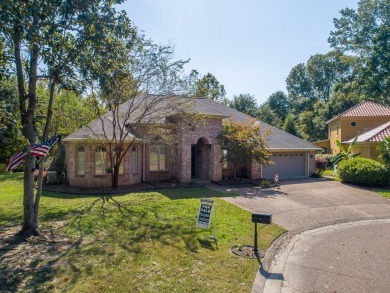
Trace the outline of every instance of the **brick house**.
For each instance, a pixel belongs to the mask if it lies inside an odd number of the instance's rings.
[[[156,129],[169,129],[173,134],[173,140],[167,143],[155,142],[153,132],[145,135],[129,133],[127,140],[133,142],[123,159],[119,173],[119,185],[125,186],[148,181],[160,181],[174,178],[180,182],[190,182],[193,178],[218,181],[233,174],[228,163],[222,163],[223,151],[219,138],[222,125],[226,119],[231,119],[241,122],[245,122],[252,117],[209,99],[188,99],[175,97],[172,101],[185,101],[178,107],[174,107],[172,103],[163,103],[158,106],[159,111],[153,111],[142,123]],[[70,185],[77,187],[95,187],[111,185],[111,174],[107,173],[108,160],[105,149],[101,145],[101,129],[105,128],[107,132],[115,132],[112,127],[108,116],[103,119],[97,119],[63,139],[65,143],[67,174]],[[312,144],[272,126],[260,121],[256,121],[265,133],[269,129],[271,133],[267,138],[267,144],[272,154],[271,160],[276,164],[267,166],[262,166],[254,162],[239,172],[239,176],[253,179],[264,178],[274,178],[274,174],[278,173],[280,179],[310,176],[314,168],[314,152],[321,149]],[[119,108],[124,108],[127,103],[123,103]],[[137,116],[135,110],[131,116]],[[130,128],[132,122],[128,119]]]

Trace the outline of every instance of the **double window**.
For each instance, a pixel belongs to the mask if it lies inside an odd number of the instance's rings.
[[[169,150],[168,146],[164,145],[159,145],[161,146],[150,146],[149,157],[149,170],[152,171],[168,171],[169,167]]]

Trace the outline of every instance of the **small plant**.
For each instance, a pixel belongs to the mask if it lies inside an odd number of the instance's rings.
[[[345,161],[341,162],[338,169],[340,177],[342,181],[364,186],[385,186],[389,184],[390,178],[390,172],[385,166],[374,160],[363,158],[357,158],[357,159]]]
[[[349,160],[355,158],[355,157],[360,155],[360,152],[356,154],[353,154],[353,151],[358,137],[356,137],[346,150],[344,146],[339,140],[335,140],[337,145],[340,149],[340,153],[334,156],[331,161],[333,165],[338,165],[341,161],[345,160]]]
[[[263,179],[261,182],[261,187],[266,188],[271,186],[271,181],[267,179]]]
[[[332,169],[333,167],[332,161],[333,157],[331,154],[317,154],[315,157],[316,159],[319,158],[325,159],[327,162],[327,169]]]
[[[315,171],[314,173],[322,174],[327,168],[328,166],[328,162],[326,158],[317,156],[315,158]]]

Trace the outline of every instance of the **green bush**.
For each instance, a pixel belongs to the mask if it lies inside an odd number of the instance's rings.
[[[6,171],[5,172],[7,165],[5,164],[0,164],[0,173],[5,173]]]
[[[353,159],[340,162],[338,169],[338,174],[342,181],[358,185],[367,186],[385,186],[389,184],[390,176],[390,172],[385,166],[374,160],[369,159],[365,158],[357,158]]]

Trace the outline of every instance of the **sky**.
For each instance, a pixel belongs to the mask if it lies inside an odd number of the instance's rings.
[[[356,9],[358,0],[127,0],[122,6],[134,24],[149,38],[161,45],[172,44],[175,49],[175,59],[190,60],[186,67],[188,73],[193,69],[197,70],[201,76],[211,72],[225,88],[228,98],[232,99],[234,95],[251,94],[256,98],[259,104],[263,104],[272,93],[281,90],[287,93],[285,81],[290,71],[295,65],[306,62],[313,55],[318,53],[325,54],[331,50],[327,41],[330,31],[334,30],[333,18],[340,18],[340,10],[348,7]]]

